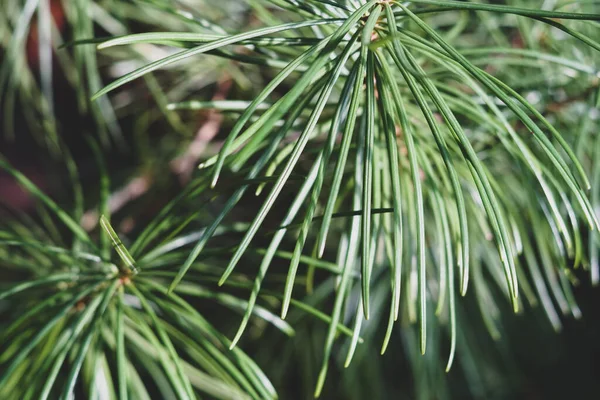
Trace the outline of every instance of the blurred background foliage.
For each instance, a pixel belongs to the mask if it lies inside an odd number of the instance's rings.
[[[600,218],[600,7],[595,1],[454,1],[178,0],[4,0],[0,22],[0,398],[258,398],[307,399],[318,393],[325,399],[597,398],[600,323],[598,318],[599,244],[595,219]],[[235,35],[274,27],[272,31],[239,38]],[[456,343],[454,366],[445,371]]]

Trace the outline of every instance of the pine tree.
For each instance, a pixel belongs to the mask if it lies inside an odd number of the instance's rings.
[[[324,0],[135,0],[8,0],[0,16],[0,87],[2,119],[0,194],[4,204],[0,212],[0,399],[89,398],[93,399],[206,398],[230,399],[313,398],[513,398],[523,391],[511,343],[518,333],[551,338],[568,317],[582,318],[573,287],[599,283],[600,116],[600,5],[588,1]]]

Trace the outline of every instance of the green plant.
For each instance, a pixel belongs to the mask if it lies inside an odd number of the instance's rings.
[[[336,338],[348,340],[342,364],[349,366],[359,345],[384,354],[399,323],[408,349],[418,344],[432,375],[451,368],[459,341],[465,352],[465,365],[486,363],[469,352],[466,338],[474,317],[467,317],[459,298],[470,293],[492,338],[499,339],[506,305],[515,312],[540,304],[552,327],[561,329],[560,313],[581,316],[572,289],[583,267],[598,284],[598,204],[600,176],[598,122],[599,11],[594,2],[556,3],[535,9],[526,1],[482,2],[444,0],[392,1],[350,1],[286,0],[223,2],[221,12],[198,0],[188,10],[183,3],[158,0],[129,3],[78,1],[68,6],[74,39],[55,54],[64,58],[73,84],[88,83],[77,94],[81,112],[90,109],[95,123],[84,145],[94,157],[99,180],[81,182],[77,157],[62,136],[53,108],[52,71],[40,67],[39,85],[26,65],[23,50],[28,25],[35,13],[48,34],[49,1],[12,1],[1,29],[14,32],[5,49],[0,79],[9,136],[18,92],[24,115],[40,115],[46,123],[28,128],[66,165],[75,201],[58,204],[4,159],[0,166],[39,200],[38,216],[14,215],[3,224],[0,260],[14,281],[0,296],[7,304],[0,392],[4,397],[69,396],[74,389],[89,396],[150,397],[155,389],[165,398],[192,398],[201,393],[218,398],[273,398],[277,392],[253,359],[237,347],[252,320],[263,335],[266,323],[291,336],[306,323],[304,314],[325,322],[322,362],[316,383],[315,397],[323,391],[331,359],[341,357]],[[106,161],[113,152],[127,153],[128,144],[138,150],[142,167],[127,173],[157,180],[143,200],[151,207],[151,194],[164,189],[162,165],[175,159],[201,163],[199,170],[178,173],[186,185],[151,218],[132,206],[121,211],[110,209],[115,188]],[[210,135],[192,137],[183,112],[211,109],[224,117]],[[108,65],[147,58],[153,60],[103,86],[97,59]],[[230,342],[230,317],[220,319],[204,306],[207,299],[244,315]],[[134,218],[135,228],[116,235],[111,214],[121,221]],[[51,55],[65,40],[43,41],[40,34],[40,54]],[[134,120],[134,135],[121,134],[116,121]],[[149,108],[135,100],[148,91],[154,100]],[[94,24],[114,37],[95,37]],[[222,81],[234,80],[235,91],[229,94]],[[426,384],[417,386],[417,395],[428,398]],[[210,88],[215,96],[197,95],[200,88]],[[86,227],[84,216],[101,221]],[[84,186],[98,195],[87,199]],[[200,141],[203,152],[190,151]],[[167,130],[161,138],[149,134]],[[448,337],[448,349],[438,338]],[[246,74],[260,82],[249,84]]]

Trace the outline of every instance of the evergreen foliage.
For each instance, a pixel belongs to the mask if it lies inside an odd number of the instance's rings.
[[[477,349],[485,335],[502,344],[506,319],[545,317],[543,323],[559,332],[565,316],[582,317],[573,289],[582,280],[599,283],[600,135],[600,6],[593,1],[317,0],[180,0],[94,1],[9,0],[0,15],[2,146],[21,146],[51,165],[42,185],[15,165],[15,158],[2,149],[0,168],[35,201],[30,210],[13,203],[0,213],[0,347],[0,399],[89,398],[305,398],[364,398],[368,392],[389,399],[409,390],[395,388],[393,369],[408,361],[416,398],[487,397],[500,385],[510,395],[509,381],[500,384],[494,360],[511,353],[508,345],[499,357]],[[465,383],[466,390],[453,387],[452,380]]]

